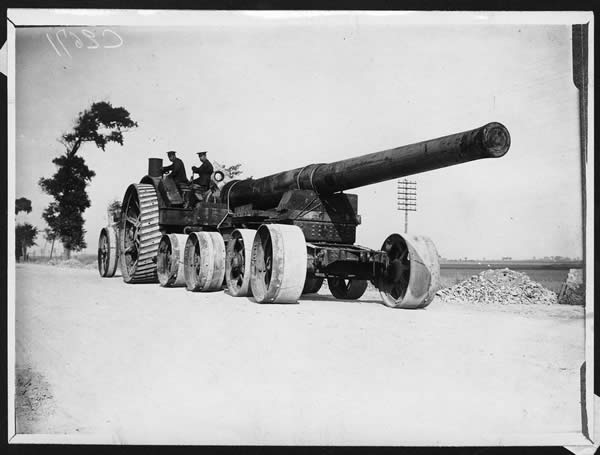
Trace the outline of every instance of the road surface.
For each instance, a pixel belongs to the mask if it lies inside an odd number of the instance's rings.
[[[234,298],[224,293],[196,293],[150,285],[127,285],[118,277],[102,280],[94,270],[18,264],[16,272],[16,409],[18,433],[101,434],[118,443],[207,444],[469,445],[514,443],[529,435],[582,432],[580,370],[584,357],[584,320],[582,307],[498,306],[442,303],[437,299],[424,310],[397,310],[384,307],[371,292],[358,301],[337,301],[324,291],[292,305],[259,305],[246,298]]]

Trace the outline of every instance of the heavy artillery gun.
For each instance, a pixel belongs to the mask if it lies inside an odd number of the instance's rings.
[[[424,236],[393,234],[385,239],[379,250],[355,245],[356,228],[360,223],[357,196],[343,191],[379,182],[484,158],[499,158],[511,147],[509,131],[500,123],[490,123],[480,128],[435,139],[331,163],[312,164],[261,178],[222,182],[218,200],[200,202],[193,208],[185,208],[181,189],[159,171],[163,160],[151,158],[147,175],[137,184],[129,185],[123,200],[121,217],[115,228],[107,227],[101,231],[98,255],[99,268],[101,276],[114,276],[118,256],[124,281],[128,283],[158,282],[163,286],[185,286],[192,291],[220,291],[225,283],[232,296],[253,296],[257,302],[296,302],[302,294],[317,292],[326,278],[332,295],[341,299],[356,299],[362,296],[370,281],[379,291],[384,303],[390,307],[419,308],[430,304],[439,284],[439,264],[437,251],[432,241]]]

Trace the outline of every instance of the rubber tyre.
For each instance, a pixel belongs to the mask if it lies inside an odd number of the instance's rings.
[[[306,278],[304,286],[301,294],[313,294],[318,292],[322,286],[325,278],[322,277],[311,276]]]
[[[231,295],[237,297],[243,297],[252,295],[250,286],[251,276],[251,262],[253,243],[256,231],[249,229],[236,229],[232,233],[227,246],[225,273],[225,279],[228,290]]]
[[[345,300],[354,300],[359,299],[363,295],[367,288],[368,284],[367,280],[346,279],[335,277],[328,277],[328,284],[331,294],[338,299]]]

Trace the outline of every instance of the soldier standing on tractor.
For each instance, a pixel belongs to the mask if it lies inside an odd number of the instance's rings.
[[[202,164],[200,167],[192,166],[192,172],[198,174],[198,178],[192,180],[192,192],[198,201],[202,201],[206,199],[209,194],[208,194],[211,190],[211,178],[214,170],[212,165],[206,157],[207,153],[205,150],[204,152],[198,152],[197,154]]]

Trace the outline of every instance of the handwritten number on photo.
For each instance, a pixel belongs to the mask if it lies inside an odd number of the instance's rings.
[[[106,31],[113,34],[119,41],[119,43],[114,45],[105,45],[104,48],[117,48],[121,46],[122,46],[123,42],[122,38],[117,33],[110,29],[104,29],[102,33],[103,39]]]
[[[88,49],[95,49],[101,46],[99,44],[95,39],[95,34],[91,31],[86,29],[82,29],[81,32],[92,44],[91,46],[87,46]]]
[[[81,48],[83,47],[83,44],[81,40],[76,33],[72,32],[69,32],[69,36],[70,34],[75,40],[75,46],[80,49]]]
[[[63,48],[66,54],[70,57],[72,57],[63,42],[60,38],[60,33],[63,32],[66,39],[67,35],[65,28],[60,30],[58,30],[55,35],[62,48]]]
[[[72,58],[72,56],[66,45],[72,44],[78,49],[86,48],[89,49],[96,49],[100,48],[107,49],[112,49],[121,47],[124,42],[121,36],[116,32],[110,29],[103,29],[101,34],[102,38],[101,43],[96,39],[96,35],[93,31],[86,29],[81,29],[80,33],[86,38],[85,42],[80,37],[76,31],[70,31],[68,32],[64,29],[59,29],[52,37],[50,33],[46,33],[46,37],[52,47],[59,57],[62,57],[63,53]],[[60,35],[63,34],[62,40]],[[62,47],[62,51],[58,50]]]

